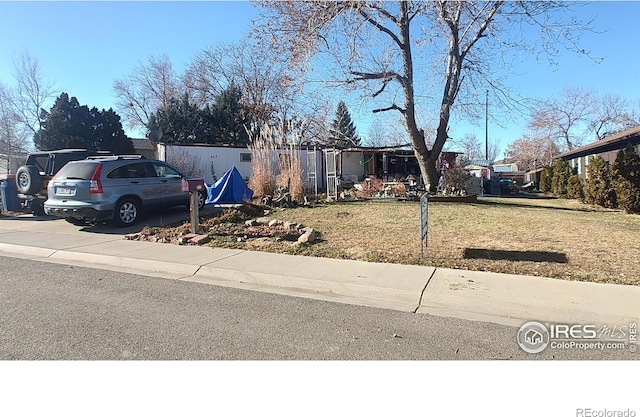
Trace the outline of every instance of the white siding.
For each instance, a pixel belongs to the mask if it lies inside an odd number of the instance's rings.
[[[248,148],[240,148],[205,146],[186,146],[163,144],[158,144],[158,159],[165,160],[171,160],[171,155],[188,155],[189,159],[197,163],[203,173],[202,175],[206,183],[212,184],[231,168],[235,166],[241,175],[245,180],[249,179],[252,173],[252,164],[250,156],[251,152]],[[322,188],[324,186],[322,180],[322,151],[316,151],[318,187]],[[307,150],[304,149],[300,151],[300,161],[303,172],[303,180],[307,177]],[[287,151],[280,151],[274,153],[272,160],[274,167],[277,167],[278,161],[278,154],[283,153],[287,153]],[[315,152],[311,149],[309,152]]]

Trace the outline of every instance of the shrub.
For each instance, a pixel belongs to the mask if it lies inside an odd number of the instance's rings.
[[[569,177],[567,185],[567,197],[573,199],[584,200],[584,195],[582,181],[577,175],[573,175]]]
[[[286,126],[282,123],[276,126],[263,125],[258,136],[249,133],[251,141],[249,148],[252,154],[252,174],[249,180],[248,186],[254,193],[254,197],[261,197],[274,196],[277,187],[288,188],[288,192],[292,199],[299,202],[304,201],[304,186],[303,173],[300,161],[300,148],[294,144],[300,141],[293,129],[292,123]]]
[[[551,181],[551,191],[555,194],[562,197],[567,197],[567,187],[569,178],[572,174],[571,168],[566,160],[559,159],[554,163],[553,170],[553,175]]]
[[[291,198],[299,203],[304,202],[304,187],[303,174],[300,159],[300,151],[298,147],[290,144],[283,147],[283,149],[287,152],[280,155],[279,166],[280,173],[276,180],[276,185],[279,187],[287,188]]]
[[[640,213],[640,157],[629,144],[624,150],[620,151],[613,166],[614,184],[618,206],[628,213]]]
[[[539,188],[541,192],[547,193],[551,192],[552,186],[552,171],[551,167],[547,166],[545,166],[541,172],[540,177],[540,181]]]
[[[471,179],[470,173],[462,167],[462,165],[456,162],[446,170],[444,175],[446,187],[445,194],[458,195],[466,195]]]
[[[257,136],[250,134],[250,145],[248,146],[251,152],[252,168],[252,174],[247,185],[254,193],[254,197],[260,197],[273,196],[276,186],[276,176],[272,157],[275,153],[276,145],[273,131],[269,126],[265,125]]]
[[[589,159],[589,163],[587,167],[587,179],[584,185],[584,195],[586,203],[598,205],[609,208],[613,208],[617,207],[616,195],[613,183],[613,173],[610,164],[601,157],[597,156]]]

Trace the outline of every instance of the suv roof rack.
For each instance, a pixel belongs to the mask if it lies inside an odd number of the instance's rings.
[[[145,159],[147,158],[143,155],[98,155],[94,156],[90,156],[86,158],[92,160],[96,159],[105,160],[109,160],[130,159]]]

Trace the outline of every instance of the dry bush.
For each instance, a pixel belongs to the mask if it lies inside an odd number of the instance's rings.
[[[200,157],[194,157],[187,152],[186,149],[174,147],[167,147],[166,162],[174,166],[188,177],[202,177],[204,173]]]
[[[298,147],[294,145],[286,145],[283,149],[287,153],[281,153],[279,161],[279,171],[280,173],[277,178],[276,185],[279,187],[287,187],[292,199],[298,202],[302,202],[304,199],[304,185],[302,168],[300,162],[300,151]]]
[[[254,136],[249,130],[250,143],[248,147],[252,155],[252,174],[247,185],[253,192],[255,197],[259,198],[269,196],[273,196],[276,186],[274,167],[272,159],[277,147],[275,141],[273,129],[266,124],[260,131],[259,136]]]
[[[273,196],[277,187],[287,188],[292,199],[301,203],[304,199],[304,184],[302,168],[300,161],[300,150],[297,144],[297,136],[294,131],[291,124],[286,127],[281,124],[277,126],[263,126],[258,137],[251,137],[250,149],[252,154],[252,173],[248,187],[253,190],[255,197]],[[277,154],[280,150],[280,155],[277,163],[273,160]],[[289,140],[283,140],[289,135]]]

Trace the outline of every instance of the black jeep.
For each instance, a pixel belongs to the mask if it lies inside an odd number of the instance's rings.
[[[24,200],[23,207],[28,208],[36,216],[44,215],[43,205],[47,198],[47,186],[49,181],[67,162],[85,159],[90,156],[105,155],[114,155],[110,152],[106,151],[92,151],[84,149],[62,149],[64,150],[42,151],[29,154],[27,158],[26,163],[17,170],[15,179],[18,193],[20,198]]]

